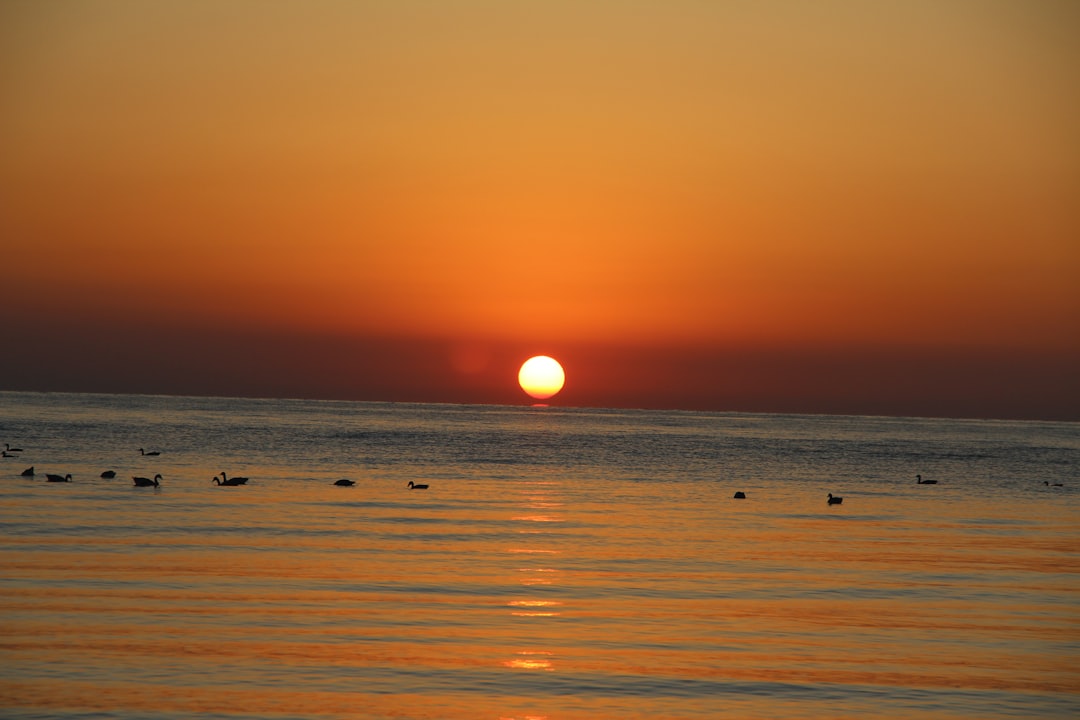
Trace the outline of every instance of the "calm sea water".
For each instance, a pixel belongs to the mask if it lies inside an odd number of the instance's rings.
[[[154,397],[0,393],[0,440],[23,451],[0,463],[0,715],[9,718],[544,718],[993,718],[1080,717],[1080,428],[1077,424]],[[216,487],[210,480],[220,472],[251,477],[244,487]],[[164,476],[160,488],[135,488],[130,476]],[[72,474],[71,483],[47,483],[46,473]],[[828,492],[845,497],[841,506],[826,506]],[[939,484],[916,486],[915,473]],[[409,480],[431,486],[410,492]]]

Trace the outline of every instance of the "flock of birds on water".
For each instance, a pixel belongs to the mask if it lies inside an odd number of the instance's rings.
[[[223,470],[219,476],[215,475],[211,482],[220,487],[233,487],[247,484],[249,477],[229,477]],[[135,487],[160,487],[163,478],[161,474],[155,474],[153,478],[131,476]],[[18,453],[23,452],[22,448],[13,448],[5,441],[1,457],[8,458],[19,457]],[[46,473],[47,482],[72,482],[72,474],[63,475]],[[827,506],[843,504],[844,497],[827,494]],[[916,485],[936,485],[939,481],[932,479],[923,479],[921,474],[916,474]],[[355,481],[348,479],[339,479],[332,483],[335,486],[347,487],[355,485]],[[429,484],[419,484],[409,481],[407,487],[411,490],[425,490],[429,488]],[[146,457],[160,456],[160,451],[149,451],[139,448],[140,455]],[[20,473],[22,477],[35,477],[35,467],[31,466]],[[99,476],[104,479],[112,479],[116,477],[116,471],[106,470]],[[746,499],[746,492],[736,491],[733,499]],[[1063,487],[1063,483],[1051,483],[1044,480],[1044,485],[1051,487]]]
[[[220,476],[215,475],[211,482],[220,487],[233,487],[245,485],[249,482],[249,477],[228,477],[225,471],[221,471]],[[160,487],[163,476],[156,473],[153,478],[137,476],[131,476],[135,487]],[[46,481],[53,483],[71,482],[73,477],[70,473],[65,475],[50,473],[45,473]],[[22,448],[12,448],[9,443],[4,442],[3,458],[15,458],[19,457],[18,453],[24,452]],[[20,472],[20,477],[35,478],[37,474],[33,465]],[[348,479],[341,479],[334,481],[333,486],[349,487],[355,485],[355,481]],[[410,490],[425,490],[429,488],[429,484],[418,484],[410,481],[407,486]],[[140,456],[147,457],[156,457],[161,455],[160,451],[147,451],[143,448],[139,448]],[[115,470],[106,470],[99,475],[101,479],[114,479],[117,474]]]
[[[839,505],[843,503],[843,497],[835,496],[831,493],[827,493],[827,505]],[[916,474],[916,484],[923,485],[936,485],[939,481],[932,479],[923,479],[921,474]],[[742,491],[737,491],[734,495],[734,499],[746,499],[746,494]],[[1044,485],[1051,487],[1063,487],[1063,483],[1051,483],[1044,480]]]

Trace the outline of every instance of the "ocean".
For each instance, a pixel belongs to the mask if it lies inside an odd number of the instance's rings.
[[[0,715],[6,718],[214,718],[574,720],[584,718],[1074,718],[1080,715],[1080,427],[1075,423],[639,411],[518,406],[477,406],[0,392],[0,442],[22,450],[0,460]],[[251,479],[236,488],[213,484],[221,472]],[[159,487],[135,487],[131,477],[162,475]],[[46,482],[45,473],[72,474],[71,483]]]

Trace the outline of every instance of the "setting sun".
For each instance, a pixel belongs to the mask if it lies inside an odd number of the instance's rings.
[[[556,360],[547,356],[535,356],[526,361],[521,367],[518,376],[520,386],[527,394],[536,399],[547,399],[558,393],[563,387],[565,380],[564,370]]]

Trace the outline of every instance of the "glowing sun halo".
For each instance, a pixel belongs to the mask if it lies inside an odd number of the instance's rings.
[[[518,376],[518,380],[521,387],[527,394],[536,399],[547,399],[558,393],[563,387],[565,380],[565,376],[562,366],[554,359],[547,356],[535,356],[526,361],[521,367]]]

